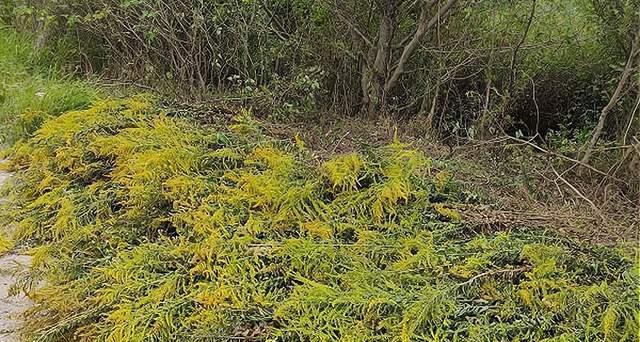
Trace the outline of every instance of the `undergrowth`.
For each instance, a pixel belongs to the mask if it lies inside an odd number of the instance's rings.
[[[226,341],[230,340],[309,341],[637,341],[639,325],[637,260],[617,250],[582,245],[538,232],[479,232],[466,225],[456,206],[472,198],[458,187],[450,174],[433,171],[428,157],[398,141],[369,153],[340,155],[317,166],[299,138],[296,144],[271,138],[245,113],[228,126],[203,128],[184,119],[163,113],[148,100],[136,97],[124,100],[101,100],[86,110],[68,112],[45,123],[32,138],[13,147],[10,166],[15,172],[6,210],[2,211],[5,224],[15,223],[14,244],[30,246],[33,263],[29,275],[18,284],[36,301],[24,334],[34,341]]]
[[[2,26],[0,21],[0,145],[10,145],[21,139],[27,138],[45,121],[49,118],[70,110],[85,108],[96,96],[97,91],[94,86],[84,81],[78,81],[62,76],[50,61],[40,61],[39,53],[33,49],[33,39],[26,35],[18,33],[12,28]]]

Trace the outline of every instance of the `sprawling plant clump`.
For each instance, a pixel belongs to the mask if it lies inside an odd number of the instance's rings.
[[[467,198],[447,174],[432,171],[429,159],[399,141],[368,154],[341,155],[316,167],[302,145],[269,139],[248,116],[240,116],[235,124],[217,129],[201,127],[157,111],[146,99],[98,101],[88,110],[67,113],[44,124],[32,139],[15,147],[11,161],[16,174],[5,219],[16,222],[15,241],[30,245],[34,262],[29,277],[22,284],[37,302],[30,319],[29,337],[41,341],[178,341],[250,339],[276,341],[635,341],[638,337],[637,273],[633,261],[620,252],[581,246],[552,237],[513,232],[480,232],[466,225],[455,206]]]

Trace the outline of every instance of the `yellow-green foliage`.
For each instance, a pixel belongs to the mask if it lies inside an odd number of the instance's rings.
[[[283,145],[261,134],[261,128],[245,114],[231,128],[207,129],[164,114],[143,98],[98,101],[88,110],[67,113],[44,124],[31,139],[15,147],[10,159],[16,174],[4,223],[16,223],[16,243],[31,245],[34,262],[27,284],[42,284],[29,289],[37,304],[29,316],[28,337],[41,341],[223,341],[243,339],[278,341],[637,341],[638,334],[637,274],[631,271],[631,261],[613,251],[580,246],[541,235],[533,236],[514,233],[483,235],[466,226],[459,214],[440,200],[457,198],[445,189],[453,181],[450,175],[430,177],[428,157],[397,141],[367,157],[357,154],[342,155],[315,167],[301,144]]]
[[[357,187],[359,178],[362,177],[361,172],[364,166],[364,163],[358,154],[353,153],[338,157],[323,164],[324,172],[330,181],[333,188],[338,188],[342,191],[355,190]]]
[[[441,215],[441,216],[450,220],[454,222],[458,222],[462,220],[462,216],[461,215],[457,210],[450,208],[448,208],[441,204],[435,204],[434,207],[437,213]]]
[[[9,251],[10,251],[13,246],[13,244],[6,236],[0,235],[0,256]]]

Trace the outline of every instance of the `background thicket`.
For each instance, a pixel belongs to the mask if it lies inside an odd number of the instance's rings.
[[[251,103],[266,114],[291,119],[301,115],[312,116],[328,111],[349,115],[365,112],[371,115],[388,114],[398,117],[422,117],[426,127],[436,126],[438,132],[474,137],[494,135],[503,130],[532,136],[556,130],[572,138],[585,139],[614,89],[638,31],[639,2],[631,0],[611,0],[425,1],[394,0],[346,1],[262,0],[242,1],[70,0],[66,1],[7,1],[2,8],[3,18],[17,26],[38,33],[37,46],[66,55],[69,69],[82,73],[97,73],[191,96],[211,94]],[[637,93],[637,79],[634,75],[628,92],[607,122],[607,138],[616,138],[619,130],[626,130]]]
[[[616,185],[634,198],[640,193],[638,139],[640,96],[638,66],[640,43],[640,2],[636,0],[483,0],[365,0],[334,1],[276,0],[222,1],[182,0],[169,2],[156,0],[4,0],[0,6],[0,16],[4,22],[35,37],[34,48],[39,59],[58,66],[66,73],[98,76],[104,82],[130,85],[186,100],[254,108],[254,113],[281,122],[306,122],[331,118],[339,120],[391,118],[414,126],[419,136],[426,136],[453,145],[505,136],[524,137],[582,163],[573,169],[582,176],[598,174],[584,164],[595,166],[608,181],[624,179]]]

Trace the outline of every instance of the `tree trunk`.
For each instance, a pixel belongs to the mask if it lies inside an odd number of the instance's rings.
[[[536,5],[536,0],[533,0],[525,28],[521,39],[518,43],[514,49],[512,53],[510,65],[510,73],[508,89],[508,96],[511,97],[513,93],[514,89],[515,82],[517,75],[517,55],[520,49],[525,42],[527,38],[529,32],[535,15]]]
[[[363,75],[363,77],[368,77],[367,95],[368,99],[368,107],[367,111],[369,116],[373,116],[382,108],[386,107],[386,92],[384,86],[391,56],[391,45],[394,37],[397,24],[397,10],[399,5],[397,0],[385,0],[381,2],[382,10],[382,15],[378,32],[377,44],[375,50],[375,59],[373,63],[371,71]]]
[[[640,49],[640,31],[637,31],[636,35],[626,64],[617,86],[607,105],[602,110],[596,127],[593,132],[591,139],[585,147],[583,156],[580,163],[586,164],[589,162],[593,149],[597,143],[601,135],[609,113],[616,105],[623,92],[626,83],[633,70],[636,63],[636,57]]]
[[[363,68],[361,79],[361,86],[363,93],[363,104],[368,114],[372,116],[381,111],[387,110],[389,95],[397,85],[401,77],[405,72],[406,65],[419,46],[422,39],[430,30],[448,17],[459,0],[447,0],[433,15],[429,12],[440,0],[433,0],[425,1],[422,7],[415,32],[401,40],[399,45],[394,48],[402,48],[402,52],[397,60],[393,60],[393,41],[396,34],[399,7],[405,0],[377,0],[381,13],[381,18],[375,42],[370,47],[367,59],[366,70]]]
[[[479,134],[481,139],[485,139],[488,138],[491,132],[489,132],[491,125],[494,121],[494,118],[492,118],[492,113],[490,109],[491,82],[490,78],[486,81],[484,98],[482,111],[478,126],[479,128]]]
[[[439,79],[436,84],[434,94],[425,94],[422,102],[420,111],[421,115],[425,117],[425,126],[426,130],[432,133],[434,127],[433,123],[436,111],[437,103],[439,96],[441,82]]]
[[[385,91],[390,91],[397,83],[400,77],[405,72],[405,66],[408,61],[429,29],[440,22],[448,14],[451,9],[459,0],[450,0],[428,21],[428,10],[431,6],[425,4],[421,12],[418,27],[412,38],[403,49],[402,54],[393,73],[385,83]]]

